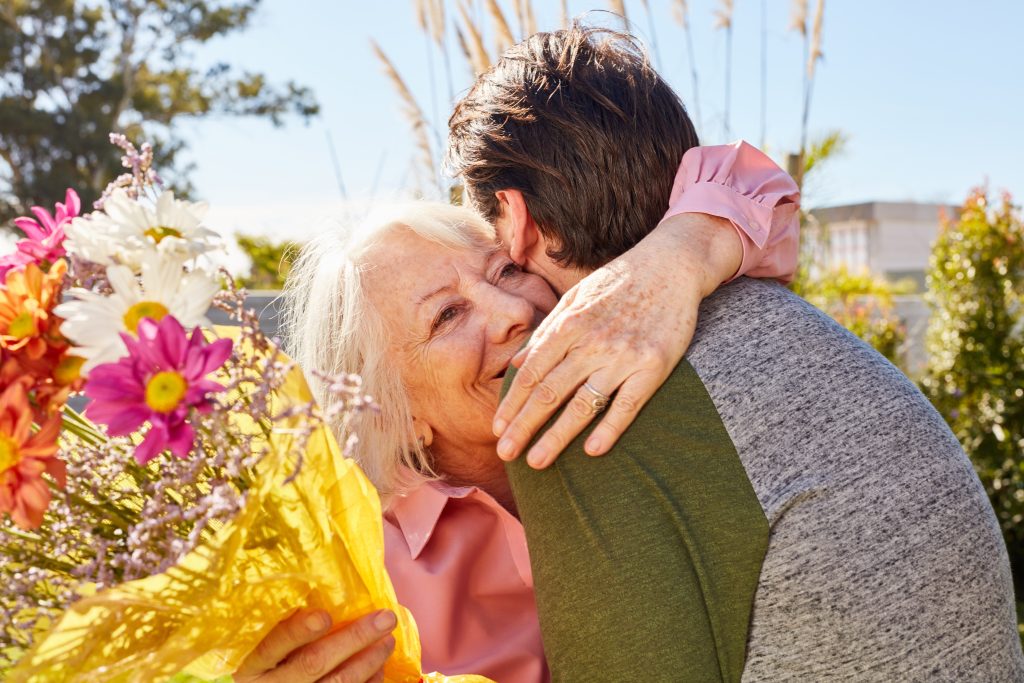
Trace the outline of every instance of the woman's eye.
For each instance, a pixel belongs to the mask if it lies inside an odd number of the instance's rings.
[[[448,306],[441,310],[435,319],[430,330],[435,331],[455,318],[458,312],[457,306]]]
[[[500,272],[500,277],[503,278],[512,276],[520,274],[523,272],[520,266],[514,262],[510,262],[510,263],[503,267]]]

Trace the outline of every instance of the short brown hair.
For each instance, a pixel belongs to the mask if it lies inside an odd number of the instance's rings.
[[[509,49],[491,69],[481,75],[450,118],[447,163],[450,170],[462,178],[469,198],[490,221],[499,215],[496,191],[508,189],[520,190],[543,235],[558,245],[548,256],[569,267],[596,268],[632,247],[654,228],[665,211],[676,170],[685,151],[700,143],[682,102],[651,66],[644,50],[628,34],[576,24],[568,29],[534,35]]]

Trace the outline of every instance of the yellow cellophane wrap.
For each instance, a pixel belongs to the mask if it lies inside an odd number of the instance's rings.
[[[53,626],[37,638],[36,644],[9,675],[10,683],[62,681],[161,681],[183,671],[207,680],[231,674],[272,627],[300,606],[326,609],[336,625],[343,625],[373,611],[387,607],[397,613],[396,649],[384,667],[385,681],[397,683],[435,682],[486,683],[486,678],[472,675],[448,676],[420,673],[420,644],[414,620],[408,610],[399,605],[384,563],[381,505],[375,489],[354,461],[344,458],[330,430],[318,427],[307,442],[301,468],[292,483],[284,483],[296,465],[287,423],[276,425],[271,450],[262,463],[258,488],[251,489],[246,504],[235,519],[166,572],[83,596]],[[294,368],[274,399],[283,407],[311,402],[311,394],[300,370]],[[239,415],[237,429],[254,430],[252,422]],[[237,337],[236,330],[217,328],[220,335]]]

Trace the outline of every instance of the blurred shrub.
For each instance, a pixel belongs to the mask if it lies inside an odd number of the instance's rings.
[[[866,273],[855,274],[842,267],[810,275],[811,269],[803,267],[792,285],[793,290],[872,346],[897,366],[906,334],[906,328],[892,310],[892,296],[902,292],[909,286],[902,283],[892,284],[885,280]]]
[[[249,258],[251,263],[250,273],[241,279],[242,285],[249,289],[281,290],[291,268],[292,262],[301,247],[298,243],[287,241],[275,242],[267,238],[239,234],[235,236],[237,244]]]
[[[976,190],[966,201],[958,220],[944,219],[942,233],[934,246],[928,276],[928,298],[933,312],[928,334],[929,367],[922,388],[941,412],[971,458],[992,502],[1009,550],[1018,596],[1024,598],[1024,310],[1024,222],[1007,193],[996,207],[990,204],[986,190]]]

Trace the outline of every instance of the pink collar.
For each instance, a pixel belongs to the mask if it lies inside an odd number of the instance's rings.
[[[493,514],[501,520],[512,557],[518,572],[526,585],[533,587],[532,575],[523,527],[519,520],[499,504],[486,492],[475,486],[453,486],[441,481],[433,480],[420,485],[405,495],[395,498],[386,515],[393,517],[404,537],[413,560],[417,559],[429,542],[444,510],[450,500],[472,498],[478,500]]]
[[[429,541],[440,517],[448,501],[452,498],[465,498],[478,489],[474,487],[453,487],[441,481],[430,481],[418,486],[408,493],[395,499],[390,506],[389,513],[393,515],[404,536],[414,560],[419,556]]]

